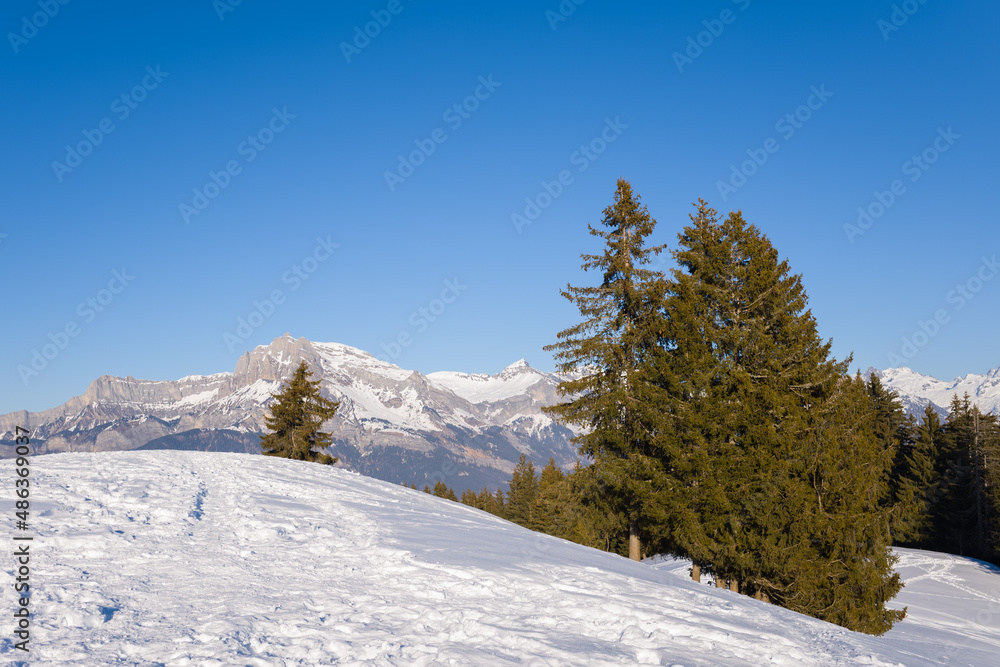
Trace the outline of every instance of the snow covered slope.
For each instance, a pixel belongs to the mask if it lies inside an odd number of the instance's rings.
[[[929,402],[943,415],[946,415],[953,396],[957,394],[960,399],[968,392],[971,402],[975,404],[985,413],[1000,414],[1000,367],[991,370],[984,374],[971,374],[946,381],[923,375],[903,366],[880,371],[870,368],[868,372],[877,374],[883,383],[890,388],[897,391],[907,411],[920,416]]]
[[[33,609],[32,653],[27,656],[13,648],[9,632],[0,633],[0,663],[30,659],[31,666],[156,665],[293,665],[340,664],[579,665],[586,664],[739,665],[988,665],[997,654],[1000,575],[956,558],[920,552],[904,552],[912,619],[884,639],[861,635],[732,593],[696,584],[677,574],[535,533],[464,506],[331,467],[241,454],[159,451],[55,454],[32,459]],[[4,560],[3,609],[13,610],[12,558]],[[3,494],[0,510],[7,517],[13,512],[10,494]]]

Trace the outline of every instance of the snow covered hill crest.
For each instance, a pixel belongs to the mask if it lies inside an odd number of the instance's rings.
[[[946,415],[953,396],[957,394],[960,399],[967,393],[972,403],[978,406],[983,413],[1000,415],[1000,366],[983,374],[971,374],[946,381],[923,375],[906,367],[899,367],[880,371],[873,368],[868,368],[867,375],[874,374],[889,388],[897,391],[906,411],[919,417],[929,403],[942,416]]]
[[[573,433],[541,412],[541,406],[557,403],[559,375],[540,372],[521,360],[493,376],[439,371],[426,376],[381,360],[360,349],[336,343],[318,343],[285,335],[240,356],[232,373],[188,376],[174,381],[153,381],[105,376],[94,381],[85,393],[61,406],[38,413],[19,412],[0,416],[0,438],[8,440],[17,425],[30,429],[44,452],[77,451],[112,451],[161,448],[259,452],[258,434],[265,430],[264,418],[271,397],[302,359],[306,361],[328,396],[341,402],[337,414],[324,427],[334,435],[334,452],[346,467],[387,480],[421,484],[441,479],[457,490],[495,488],[508,479],[521,452],[543,463],[551,456],[562,466],[576,461],[576,449],[570,442]]]
[[[909,616],[882,638],[862,635],[731,592],[690,581],[684,562],[640,563],[530,531],[463,505],[335,468],[277,458],[210,452],[148,451],[62,454],[32,458],[32,578],[31,654],[16,650],[10,632],[0,638],[0,663],[41,667],[90,667],[94,665],[242,665],[276,667],[295,665],[606,665],[737,666],[939,665],[985,667],[994,664],[1000,642],[1000,571],[969,559],[902,549],[899,569],[907,585],[895,604],[909,606]],[[14,586],[4,585],[3,608],[16,609]],[[13,514],[13,497],[0,496],[0,513]],[[2,575],[12,580],[14,561],[8,558]]]

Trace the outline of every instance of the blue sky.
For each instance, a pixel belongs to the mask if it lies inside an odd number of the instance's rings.
[[[5,158],[0,164],[4,208],[0,223],[5,317],[0,412],[54,408],[104,374],[162,379],[232,370],[240,354],[285,333],[353,345],[418,371],[457,370],[494,373],[521,357],[545,371],[555,368],[544,346],[579,317],[558,289],[598,280],[579,271],[579,254],[598,249],[586,229],[612,200],[616,178],[628,178],[658,223],[654,241],[672,244],[699,196],[724,213],[738,208],[764,231],[804,281],[821,334],[858,367],[904,365],[944,379],[1000,365],[995,340],[1000,283],[992,259],[1000,250],[992,199],[1000,175],[998,5],[985,2],[766,2],[750,0],[679,3],[541,2],[244,2],[99,3],[10,0],[0,10]]]

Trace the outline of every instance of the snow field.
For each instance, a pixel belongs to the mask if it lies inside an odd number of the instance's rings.
[[[731,593],[691,582],[661,564],[661,569],[535,533],[462,505],[331,467],[242,454],[157,451],[50,455],[32,459],[33,619],[30,657],[14,649],[8,633],[0,634],[0,662],[30,659],[30,665],[282,665],[349,664],[562,665],[603,664],[718,665],[872,665],[981,664],[979,648],[997,643],[996,624],[981,623],[975,647],[962,633],[975,627],[960,614],[932,619],[939,634],[878,638],[861,635]],[[928,595],[946,594],[943,581],[965,575],[935,570],[940,554],[904,553],[905,566],[936,576]],[[947,663],[925,657],[949,640],[955,640]],[[965,582],[952,602],[952,612],[979,589]],[[3,605],[14,608],[13,586],[4,585]],[[12,512],[12,500],[3,498],[0,509]],[[8,583],[13,571],[10,559],[4,564]]]

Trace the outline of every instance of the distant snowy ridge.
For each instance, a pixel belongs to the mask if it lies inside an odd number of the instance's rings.
[[[15,650],[10,632],[0,637],[0,654],[7,663],[25,659],[34,667],[90,667],[94,665],[244,665],[276,667],[327,664],[418,665],[670,665],[674,667],[769,665],[795,667],[938,665],[986,667],[995,664],[1000,638],[1000,572],[974,560],[901,549],[900,571],[907,586],[891,606],[909,606],[909,616],[882,638],[860,634],[728,591],[690,581],[684,562],[640,563],[530,531],[464,505],[330,467],[275,458],[234,454],[160,451],[62,454],[34,459],[31,482],[42,490],[31,526],[42,585],[32,591],[32,653]],[[3,586],[2,605],[16,609],[14,586]],[[12,515],[13,497],[0,496],[0,514]],[[8,559],[5,575],[10,581],[13,561]]]
[[[286,334],[239,357],[233,372],[188,376],[175,381],[153,381],[104,376],[94,381],[84,394],[59,407],[37,413],[18,412],[0,416],[0,439],[9,440],[16,426],[29,428],[44,451],[98,451],[164,448],[259,451],[258,434],[265,430],[264,416],[272,396],[301,360],[307,362],[328,397],[341,402],[336,414],[324,427],[334,435],[334,452],[344,466],[392,481],[424,483],[443,479],[457,490],[498,486],[508,479],[521,452],[542,463],[552,456],[559,465],[570,466],[576,459],[576,448],[570,441],[574,433],[540,410],[561,400],[556,388],[562,376],[535,370],[522,358],[495,375],[442,372],[423,375],[380,359],[363,350],[339,343],[313,342]]]
[[[984,374],[971,374],[946,381],[923,375],[906,367],[901,367],[880,371],[869,367],[867,374],[876,374],[884,385],[898,393],[907,411],[919,417],[929,402],[940,414],[945,415],[954,395],[961,398],[967,393],[970,398],[970,402],[978,406],[984,414],[1000,414],[1000,367],[991,370]]]

